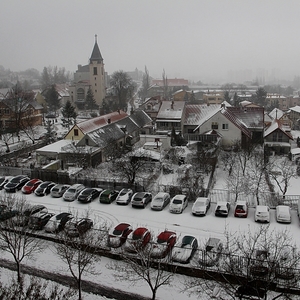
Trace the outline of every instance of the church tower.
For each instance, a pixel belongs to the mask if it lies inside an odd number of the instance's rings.
[[[97,35],[95,35],[95,43],[90,59],[89,66],[90,82],[90,86],[93,92],[93,94],[97,104],[101,107],[106,94],[105,79],[105,73],[103,59],[98,46],[97,41]]]

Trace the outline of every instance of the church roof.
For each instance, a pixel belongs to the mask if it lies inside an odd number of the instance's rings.
[[[97,61],[99,63],[103,61],[102,54],[101,56],[100,50],[97,43],[97,39],[96,38],[95,43],[92,53],[90,60],[90,64],[93,61]]]

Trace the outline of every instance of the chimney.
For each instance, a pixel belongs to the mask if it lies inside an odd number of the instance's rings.
[[[171,109],[174,109],[174,101],[172,99],[171,105]]]
[[[112,123],[111,122],[111,119],[109,117],[107,120],[108,124]]]

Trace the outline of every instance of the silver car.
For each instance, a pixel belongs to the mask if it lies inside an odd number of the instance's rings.
[[[65,184],[57,184],[51,189],[50,193],[52,197],[57,198],[62,197],[63,195],[70,186],[71,185]]]
[[[69,187],[63,195],[63,199],[66,201],[75,201],[79,194],[85,187],[83,184],[73,184],[73,185]]]

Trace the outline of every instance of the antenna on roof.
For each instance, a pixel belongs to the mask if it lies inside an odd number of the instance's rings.
[[[95,34],[95,43],[97,43],[97,34]]]

